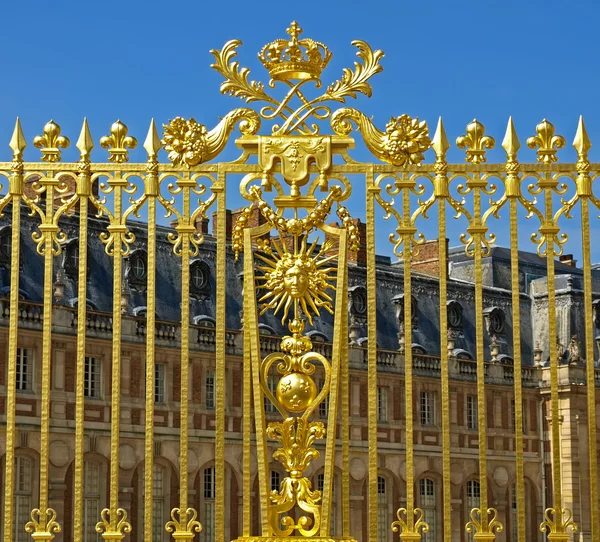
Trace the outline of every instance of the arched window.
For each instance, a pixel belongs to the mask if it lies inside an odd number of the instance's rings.
[[[511,506],[511,540],[514,542],[518,542],[518,520],[517,501],[516,486],[514,483],[511,488],[511,500],[510,498]]]
[[[15,463],[14,507],[14,515],[15,521],[13,527],[14,530],[13,537],[14,542],[30,542],[30,536],[24,529],[25,524],[30,520],[30,515],[32,507],[32,485],[33,481],[32,476],[33,467],[32,463],[32,459],[24,456],[15,456]]]
[[[479,481],[475,480],[468,480],[466,486],[466,506],[465,510],[466,514],[465,521],[466,522],[470,521],[470,511],[474,508],[478,508],[480,505],[480,485]],[[474,541],[474,533],[467,533],[467,539],[472,542]]]
[[[100,464],[94,461],[84,461],[84,489],[83,516],[83,534],[86,541],[99,542],[101,538],[100,534],[96,532],[95,527],[99,520],[100,514]]]
[[[274,470],[271,470],[270,475],[270,487],[271,491],[279,491],[280,489],[281,477],[279,472]]]
[[[203,530],[200,532],[204,542],[214,542],[214,529],[215,485],[215,470],[213,466],[208,468],[204,469],[203,492],[203,509],[204,515]]]
[[[436,503],[435,482],[431,479],[426,478],[419,480],[419,488],[420,506],[424,512],[424,521],[428,524],[429,528],[428,532],[422,534],[422,542],[436,542]]]
[[[388,518],[388,511],[387,494],[386,479],[379,475],[377,480],[378,498],[378,540],[383,542],[388,540],[390,528]]]
[[[164,514],[164,500],[165,496],[164,485],[164,469],[162,466],[155,464],[153,468],[153,508],[152,525],[153,541],[159,541],[165,538],[165,530],[164,526],[166,522]]]
[[[337,480],[334,475],[332,482],[332,488],[330,502],[330,536],[336,536],[337,532],[336,528],[337,524],[336,520],[337,518],[337,510],[336,501],[337,493],[336,484]],[[323,493],[324,485],[324,473],[319,473],[317,476],[316,490],[317,489]]]

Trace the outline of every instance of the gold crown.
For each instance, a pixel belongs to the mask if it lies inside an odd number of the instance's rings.
[[[296,79],[300,80],[317,79],[330,60],[332,55],[331,51],[323,44],[308,38],[297,39],[303,31],[295,20],[286,31],[292,39],[278,39],[264,46],[258,56],[269,72],[272,79],[277,80],[287,80]]]

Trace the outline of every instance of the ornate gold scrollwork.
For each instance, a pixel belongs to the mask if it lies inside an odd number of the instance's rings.
[[[126,534],[130,533],[132,529],[131,525],[127,520],[127,512],[122,508],[117,508],[115,519],[111,518],[111,510],[108,508],[104,508],[101,512],[101,521],[97,523],[95,529],[107,542],[119,542],[124,538]]]
[[[399,532],[400,539],[404,541],[417,542],[421,539],[421,533],[418,531],[425,533],[429,531],[429,526],[424,519],[424,511],[420,508],[414,508],[413,513],[414,517],[410,517],[406,508],[400,508],[397,512],[397,520],[393,522],[391,526],[393,532]]]
[[[31,534],[33,539],[40,542],[51,541],[61,530],[60,524],[56,521],[57,517],[56,511],[51,508],[47,508],[43,514],[38,508],[32,510],[30,516],[31,520],[25,525],[25,531]]]
[[[342,136],[348,136],[352,131],[351,121],[355,122],[358,127],[369,150],[378,158],[395,166],[407,166],[413,164],[418,165],[423,161],[424,157],[423,153],[431,146],[428,127],[426,121],[420,121],[405,114],[396,117],[392,117],[386,126],[385,132],[379,131],[365,114],[353,108],[343,108],[334,112],[331,118],[331,126],[335,133]]]
[[[497,533],[503,532],[503,524],[497,519],[498,513],[495,508],[487,508],[485,519],[482,515],[482,509],[475,507],[470,512],[470,520],[465,526],[466,532],[474,535],[474,540],[485,542],[490,542],[494,540]]]
[[[174,508],[171,512],[171,520],[165,524],[165,529],[170,532],[175,540],[192,540],[196,533],[200,533],[202,531],[202,527],[200,523],[197,519],[197,513],[195,509],[189,507],[182,515],[181,508]]]
[[[572,519],[573,516],[571,510],[567,508],[562,508],[561,513],[557,513],[556,508],[547,508],[544,513],[545,520],[540,523],[540,531],[547,533],[548,539],[554,542],[565,542],[570,538],[571,534],[577,532],[578,528],[576,524]]]
[[[164,132],[162,142],[170,160],[174,165],[184,165],[191,168],[214,158],[223,150],[236,123],[239,122],[240,132],[244,135],[254,135],[260,127],[260,118],[254,110],[243,108],[238,108],[227,114],[214,129],[208,131],[205,125],[199,123],[193,118],[187,120],[178,116],[163,126]]]

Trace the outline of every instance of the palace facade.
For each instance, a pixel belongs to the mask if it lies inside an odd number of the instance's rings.
[[[468,540],[464,528],[470,509],[478,504],[479,492],[473,265],[461,249],[450,249],[448,292],[448,329],[439,333],[438,241],[426,243],[413,265],[412,315],[403,315],[403,266],[384,256],[378,258],[377,324],[378,354],[379,540],[392,540],[391,524],[406,495],[404,454],[406,401],[414,404],[416,480],[416,504],[423,509],[431,530],[423,535],[426,542],[441,542],[442,478],[440,374],[440,350],[447,349],[450,355],[451,477],[453,540]],[[516,406],[513,397],[512,330],[509,250],[495,247],[484,261],[484,302],[488,443],[489,502],[497,509],[505,529],[496,536],[499,542],[516,541],[515,455],[514,412],[523,408],[526,493],[527,540],[543,540],[539,527],[544,509],[551,504],[551,462],[549,437],[549,340],[557,340],[562,362],[559,366],[563,496],[585,538],[589,533],[589,503],[585,364],[595,360],[584,360],[582,272],[568,255],[556,263],[558,338],[548,338],[545,261],[532,253],[520,253],[521,310],[524,402]],[[180,402],[180,260],[174,257],[167,236],[173,228],[159,227],[157,241],[157,329],[146,327],[146,231],[143,223],[130,223],[136,239],[126,263],[121,304],[123,316],[119,498],[132,523],[131,539],[142,542],[144,457],[145,367],[145,339],[148,332],[156,335],[154,478],[154,540],[165,542],[172,536],[163,529],[172,508],[178,506]],[[22,212],[22,261],[10,262],[10,223],[0,221],[0,424],[5,422],[7,374],[9,267],[21,266],[17,371],[17,432],[15,502],[16,542],[25,542],[30,537],[22,528],[37,503],[39,451],[43,266],[31,237],[35,222]],[[87,339],[85,365],[85,448],[84,525],[85,541],[101,540],[94,527],[107,500],[110,439],[112,304],[112,265],[98,236],[107,224],[101,219],[89,220]],[[206,236],[198,257],[191,261],[190,309],[191,313],[189,456],[190,503],[198,510],[204,530],[196,537],[199,542],[214,541],[215,332],[215,242],[206,220],[196,225]],[[55,541],[72,541],[77,306],[78,236],[77,220],[71,216],[60,225],[69,238],[54,262],[54,287],[51,401],[50,506],[56,510],[63,529]],[[352,259],[348,289],[350,312],[349,332],[351,473],[351,533],[359,540],[366,540],[367,508],[367,413],[365,253],[363,248]],[[233,540],[241,533],[242,449],[241,444],[243,327],[241,265],[229,253],[227,265],[226,468],[226,540]],[[277,317],[260,317],[262,354],[278,350],[283,327]],[[332,319],[322,316],[309,330],[316,349],[326,356],[331,353]],[[404,396],[404,351],[413,348],[414,397]],[[333,532],[341,530],[340,469],[335,475]],[[323,457],[311,464],[309,474],[315,488],[323,484]],[[275,461],[269,476],[274,489],[286,474]],[[403,329],[407,324],[413,327],[413,345],[405,344]],[[600,299],[600,270],[594,270],[594,289]],[[600,309],[595,303],[595,328],[600,336]],[[329,405],[323,402],[317,413],[325,420]],[[265,401],[267,416],[276,414],[272,405]],[[4,436],[0,434],[0,456],[5,452]],[[228,231],[237,213],[228,213]],[[596,369],[596,384],[600,386],[600,369]],[[255,507],[254,530],[259,520]]]

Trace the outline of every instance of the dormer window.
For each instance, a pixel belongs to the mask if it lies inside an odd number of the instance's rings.
[[[448,326],[453,329],[462,329],[463,325],[463,309],[461,304],[456,301],[452,300],[448,302],[447,308]]]
[[[205,296],[209,294],[210,267],[204,261],[196,260],[190,265],[190,290],[193,295],[200,296]]]
[[[147,253],[143,250],[134,250],[129,257],[125,275],[128,280],[131,287],[138,290],[145,290],[147,278]]]
[[[7,267],[10,263],[11,258],[12,236],[12,232],[10,226],[6,226],[0,229],[0,264],[5,264]]]

